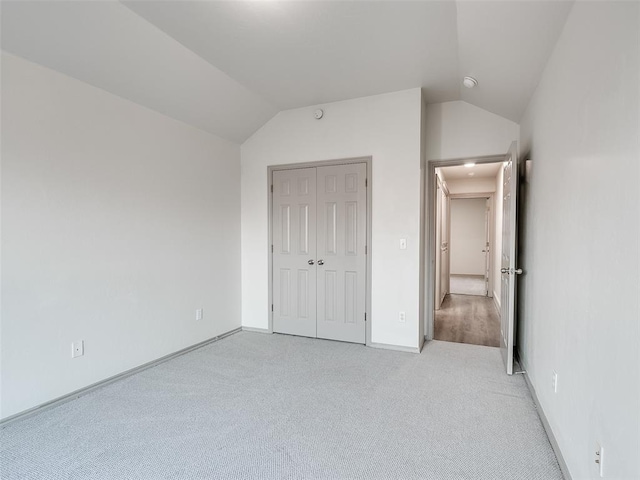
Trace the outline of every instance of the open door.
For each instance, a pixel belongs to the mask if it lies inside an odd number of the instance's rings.
[[[513,374],[514,358],[516,303],[516,287],[517,275],[522,273],[522,270],[517,268],[517,199],[519,174],[518,176],[517,144],[513,141],[505,158],[503,182],[503,215],[502,238],[501,271],[501,351],[508,375]]]
[[[485,246],[482,251],[485,256],[484,274],[485,288],[485,296],[489,296],[490,290],[490,280],[491,258],[490,251],[491,253],[490,242],[491,216],[490,202],[491,200],[489,197],[486,201],[485,216]]]
[[[440,177],[436,173],[436,250],[435,255],[436,259],[435,292],[435,304],[434,309],[439,310],[445,297],[449,292],[450,285],[449,284],[450,266],[449,253],[450,207],[448,190],[445,184],[441,181]]]
[[[441,296],[441,302],[444,301],[445,296],[450,292],[450,251],[449,247],[450,243],[450,197],[448,188],[445,183],[442,189],[442,228],[441,251]]]

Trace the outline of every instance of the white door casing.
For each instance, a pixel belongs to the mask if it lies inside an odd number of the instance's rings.
[[[451,252],[450,247],[451,241],[451,223],[450,204],[451,200],[448,189],[445,184],[442,189],[442,201],[441,205],[442,209],[442,233],[441,266],[441,277],[440,281],[441,285],[441,295],[440,302],[442,302],[450,290],[450,276]]]
[[[442,262],[443,254],[442,250],[443,248],[442,225],[443,221],[442,190],[441,181],[438,175],[436,174],[435,180],[436,194],[436,208],[435,231],[436,238],[435,243],[436,250],[435,255],[435,275],[436,279],[435,284],[435,292],[434,296],[435,302],[435,310],[440,310],[443,296],[442,291],[442,270],[444,267]]]
[[[517,211],[518,177],[517,145],[513,141],[505,158],[503,182],[503,211],[501,271],[501,351],[508,375],[513,375],[515,334],[516,298],[516,289],[517,275],[523,272],[517,268]]]
[[[273,180],[272,223],[273,229],[273,328],[275,332],[312,337],[316,337],[316,272],[315,268],[316,250],[316,168],[306,168],[302,169],[273,171]]]
[[[361,343],[366,342],[366,281],[367,207],[366,174],[368,166],[364,163],[347,164],[273,171],[272,222],[272,280],[273,332]]]
[[[365,343],[365,321],[366,263],[365,249],[366,241],[366,163],[334,166],[318,167],[317,172],[318,225],[317,232],[318,259],[317,266],[317,337],[359,343]]]

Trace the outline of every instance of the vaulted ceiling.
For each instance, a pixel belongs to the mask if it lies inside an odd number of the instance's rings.
[[[572,7],[571,1],[288,1],[66,1],[3,1],[1,5],[2,49],[48,67],[235,142],[242,142],[280,110],[288,109],[413,88],[422,87],[428,103],[461,99],[518,123]],[[475,77],[480,84],[471,91],[462,87],[461,80],[466,74]]]

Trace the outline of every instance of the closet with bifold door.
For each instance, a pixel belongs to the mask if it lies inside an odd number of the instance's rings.
[[[366,263],[367,209],[367,163],[352,163],[348,164],[279,170],[272,171],[272,303],[274,332],[365,344]]]

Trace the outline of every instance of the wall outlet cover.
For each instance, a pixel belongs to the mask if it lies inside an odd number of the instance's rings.
[[[79,340],[77,341],[72,343],[72,358],[74,358],[85,355],[84,354],[84,344],[83,340]]]

